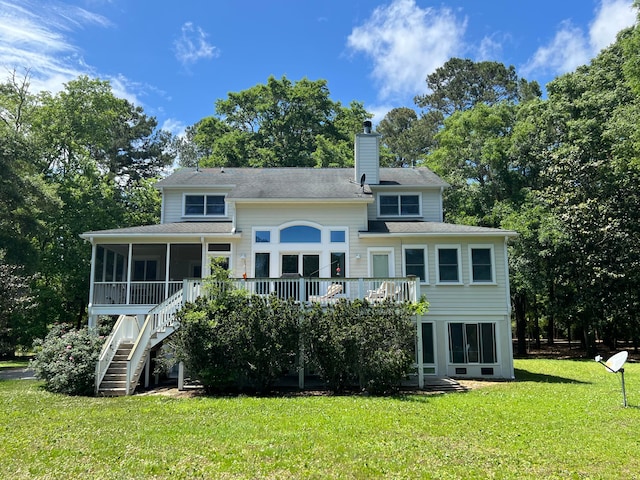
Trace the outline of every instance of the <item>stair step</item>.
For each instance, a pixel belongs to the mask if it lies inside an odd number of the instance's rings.
[[[103,381],[100,386],[100,390],[105,389],[121,388],[125,388],[126,386],[126,379],[122,380]]]
[[[115,396],[125,396],[126,394],[126,389],[124,388],[103,388],[101,387],[98,392],[99,395],[104,396],[114,397]]]

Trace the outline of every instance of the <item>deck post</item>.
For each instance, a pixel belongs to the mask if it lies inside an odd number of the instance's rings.
[[[417,330],[416,335],[417,340],[416,351],[416,358],[418,370],[418,385],[419,389],[424,389],[424,376],[423,353],[422,324],[420,315],[416,315],[416,326]]]
[[[144,383],[144,387],[147,388],[149,387],[150,371],[151,356],[148,352],[145,364],[145,372]]]
[[[184,388],[184,364],[181,360],[178,365],[178,390],[183,392]]]

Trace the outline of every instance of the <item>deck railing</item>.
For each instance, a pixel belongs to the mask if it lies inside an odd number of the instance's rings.
[[[354,299],[358,298],[373,301],[381,301],[387,298],[398,302],[405,301],[416,302],[418,295],[418,285],[415,277],[399,278],[267,278],[233,279],[234,286],[262,296],[273,294],[281,298],[291,298],[301,302],[309,302],[332,303],[341,298]],[[185,286],[185,301],[192,301],[199,296],[203,279],[186,279],[185,281],[119,282],[95,282],[93,305],[157,305],[169,298]]]
[[[157,305],[174,294],[182,288],[183,281],[133,281],[131,282],[95,282],[94,286],[93,305],[108,305],[112,304],[123,305]]]

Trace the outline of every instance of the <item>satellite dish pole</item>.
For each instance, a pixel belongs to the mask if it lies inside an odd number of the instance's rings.
[[[595,358],[596,362],[603,364],[609,373],[621,373],[621,381],[623,401],[623,406],[627,408],[627,401],[626,396],[624,374],[624,370],[623,366],[627,359],[628,355],[628,351],[622,351],[609,358],[606,363],[602,361],[602,357],[598,354]]]

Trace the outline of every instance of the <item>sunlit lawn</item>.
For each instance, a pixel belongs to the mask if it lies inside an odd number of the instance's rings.
[[[401,478],[633,478],[640,473],[640,364],[627,364],[626,379],[629,408],[623,409],[619,375],[609,374],[594,361],[516,360],[518,381],[496,384],[468,392],[439,395],[411,395],[388,398],[349,396],[178,398],[154,395],[119,398],[82,398],[48,394],[34,381],[0,381],[0,478]]]

